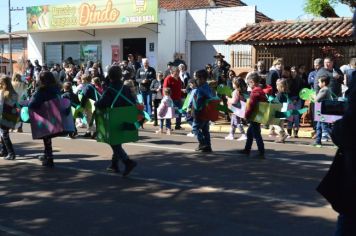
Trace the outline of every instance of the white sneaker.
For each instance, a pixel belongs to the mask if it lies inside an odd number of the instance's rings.
[[[225,140],[234,140],[234,137],[231,135],[229,135],[225,137]]]
[[[195,137],[194,133],[188,133],[187,136],[190,137]]]
[[[242,141],[247,140],[247,136],[244,134],[243,134],[236,140],[238,141]]]

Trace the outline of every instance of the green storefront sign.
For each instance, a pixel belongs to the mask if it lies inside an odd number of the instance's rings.
[[[89,0],[71,4],[49,5],[27,7],[27,29],[32,32],[41,31],[80,29],[112,28],[129,27],[137,27],[137,26],[149,23],[158,23],[158,0]]]

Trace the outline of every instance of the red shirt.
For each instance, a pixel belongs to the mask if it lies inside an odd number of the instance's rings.
[[[267,102],[267,99],[265,94],[261,88],[257,86],[258,87],[253,88],[250,94],[249,102],[246,107],[245,116],[247,120],[251,115],[256,106],[257,106],[258,102]]]
[[[182,83],[180,79],[176,79],[170,75],[164,79],[163,88],[163,89],[168,87],[169,88],[171,89],[171,93],[170,98],[171,96],[172,100],[180,100],[182,97]]]

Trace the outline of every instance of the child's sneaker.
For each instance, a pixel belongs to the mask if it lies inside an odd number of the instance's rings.
[[[194,133],[190,132],[192,133],[188,133],[187,136],[190,137],[195,137]]]
[[[312,146],[319,148],[323,147],[322,146],[322,144],[320,143],[313,143]]]
[[[157,134],[162,134],[163,133],[162,129],[160,129],[154,132]]]
[[[278,134],[273,130],[272,129],[269,133],[269,137],[277,136]]]
[[[172,130],[168,129],[167,128],[166,135],[171,135],[171,131]]]
[[[231,135],[226,136],[225,139],[226,140],[234,140],[234,136],[230,134]]]
[[[238,141],[242,141],[247,140],[247,138],[246,134],[242,134],[237,140]]]

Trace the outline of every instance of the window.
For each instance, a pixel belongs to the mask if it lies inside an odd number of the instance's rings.
[[[12,52],[22,52],[24,49],[24,40],[22,39],[12,39]],[[8,40],[3,40],[1,41],[0,52],[3,53],[9,53],[9,44]]]
[[[88,60],[97,61],[101,61],[101,41],[85,41],[83,42],[58,42],[44,43],[44,52],[45,62],[48,66],[52,66],[53,64],[57,63],[61,64],[63,61],[69,57],[72,57],[73,61],[78,65],[86,63]]]

